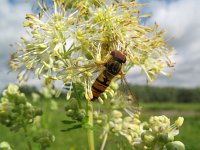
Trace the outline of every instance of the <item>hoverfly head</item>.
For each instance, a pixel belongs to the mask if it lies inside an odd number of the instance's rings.
[[[120,62],[121,63],[125,63],[126,61],[126,56],[122,53],[119,51],[115,50],[111,52],[111,55],[114,57],[112,58]]]

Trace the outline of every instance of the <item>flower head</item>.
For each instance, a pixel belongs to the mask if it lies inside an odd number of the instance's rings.
[[[163,71],[163,69],[172,67],[172,63],[170,59],[171,51],[168,47],[163,38],[163,31],[159,30],[157,23],[152,27],[148,27],[141,24],[141,18],[150,16],[147,15],[141,16],[138,8],[144,5],[128,1],[120,1],[112,0],[108,2],[99,0],[93,1],[84,0],[80,2],[76,1],[70,2],[67,1],[53,0],[53,7],[47,8],[45,4],[37,3],[41,11],[39,14],[26,14],[24,25],[28,30],[29,34],[31,35],[31,39],[21,38],[22,40],[19,44],[19,49],[12,55],[10,63],[11,67],[16,70],[17,68],[21,72],[18,77],[19,81],[28,77],[28,72],[32,72],[40,78],[42,75],[48,82],[58,80],[63,81],[63,86],[69,83],[74,83],[79,82],[84,87],[87,99],[91,99],[91,84],[96,78],[96,73],[104,69],[104,65],[111,56],[110,53],[115,50],[121,51],[126,57],[127,61],[122,70],[125,74],[131,67],[138,66],[146,73],[149,80],[153,80],[157,74],[169,75]]]

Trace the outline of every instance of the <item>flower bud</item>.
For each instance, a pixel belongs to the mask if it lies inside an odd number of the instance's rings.
[[[168,141],[168,134],[166,133],[162,133],[158,134],[158,138],[157,136],[159,142],[163,143],[167,143]]]
[[[153,132],[148,131],[143,133],[142,134],[142,139],[146,144],[151,145],[153,142],[155,138],[153,134],[151,133]]]
[[[168,136],[168,142],[170,142],[174,141],[174,135],[169,133]]]
[[[69,100],[71,96],[72,92],[70,89],[67,93],[66,98],[66,100]]]
[[[183,117],[179,117],[175,122],[176,127],[178,127],[182,126],[183,122],[184,122],[184,118]]]
[[[102,122],[102,120],[97,120],[96,122],[99,124],[103,123]]]
[[[122,113],[120,111],[116,110],[115,109],[112,113],[112,117],[117,118],[118,118],[122,117]]]
[[[135,115],[134,113],[134,118],[135,118],[139,119],[140,117],[140,112],[138,111],[136,111]]]
[[[85,117],[86,113],[84,109],[80,109],[77,114],[78,121],[79,120],[81,120]]]
[[[106,93],[104,92],[102,93],[105,99],[109,98],[108,97]]]
[[[140,124],[141,122],[139,119],[135,118],[133,120],[134,124]]]
[[[13,94],[18,93],[18,88],[19,90],[18,86],[17,86],[13,84],[9,84],[7,89],[8,93]]]
[[[0,143],[0,150],[12,150],[10,146],[7,142],[4,141]]]
[[[169,150],[185,150],[185,146],[182,142],[178,141],[173,141],[175,142],[170,142],[166,145],[166,149]]]
[[[117,118],[113,120],[115,123],[116,124],[121,124],[122,122],[122,118]]]
[[[149,124],[146,122],[144,122],[143,125],[143,129],[145,130],[149,130]]]
[[[111,85],[110,85],[113,90],[117,90],[119,86],[118,85],[116,82],[112,82]]]
[[[131,122],[132,120],[133,119],[129,116],[124,118],[124,122]]]
[[[103,99],[100,97],[98,97],[98,99],[99,103],[103,105],[104,103]]]
[[[33,141],[40,144],[42,148],[43,147],[45,150],[47,146],[48,148],[55,140],[55,136],[53,135],[48,131],[43,131],[39,133],[39,135],[33,137]]]
[[[114,128],[115,124],[113,121],[110,121],[109,124],[110,128]]]

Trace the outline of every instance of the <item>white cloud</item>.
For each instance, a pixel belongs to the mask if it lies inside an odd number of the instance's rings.
[[[13,44],[18,41],[19,41],[20,36],[23,36],[25,33],[25,31],[22,26],[22,22],[24,21],[24,17],[26,13],[30,13],[31,11],[31,5],[28,3],[23,2],[12,4],[7,0],[0,0],[0,19],[1,17],[0,26],[0,67],[1,71],[0,78],[0,91],[10,82],[16,82],[16,75],[12,73],[9,73],[8,75],[9,70],[7,66],[7,63],[10,55],[13,51],[13,49],[8,45]]]
[[[9,1],[7,0],[1,0],[0,3],[0,11],[1,23],[0,21],[1,40],[11,39],[15,39],[19,37],[24,31],[22,31],[22,22],[24,21],[24,17],[26,13],[31,12],[31,6],[27,3],[23,3],[12,5],[14,4],[9,3]]]
[[[152,12],[152,17],[148,23],[148,24],[152,24],[155,22],[157,22],[161,28],[166,30],[167,36],[173,38],[169,44],[174,47],[177,52],[177,56],[175,56],[175,60],[177,64],[176,66],[176,70],[172,73],[172,77],[170,78],[159,77],[157,81],[152,85],[175,86],[180,86],[191,87],[200,86],[200,81],[199,77],[200,71],[200,17],[200,1],[194,0],[176,0],[168,2],[167,0],[156,0],[152,1],[149,1],[149,6],[147,6],[148,11]]]

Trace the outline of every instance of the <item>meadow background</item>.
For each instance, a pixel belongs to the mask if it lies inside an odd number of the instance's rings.
[[[186,150],[200,150],[200,144],[199,142],[200,136],[200,80],[199,76],[200,72],[200,21],[198,18],[200,17],[200,1],[194,0],[137,0],[141,3],[146,2],[150,4],[142,9],[142,13],[152,13],[152,18],[141,22],[150,25],[156,21],[160,26],[166,30],[166,39],[169,40],[169,45],[175,48],[176,55],[173,58],[176,63],[175,70],[172,74],[171,78],[166,78],[160,75],[155,82],[147,84],[145,75],[140,73],[139,69],[135,68],[126,75],[127,79],[142,108],[142,119],[144,120],[153,115],[165,115],[175,120],[179,116],[183,116],[185,120],[177,140],[182,141],[186,146]],[[16,73],[10,73],[9,71],[8,62],[10,54],[15,50],[11,47],[9,45],[19,41],[20,37],[26,34],[22,26],[25,14],[31,12],[32,5],[35,1],[30,1],[30,3],[26,3],[25,0],[0,0],[0,15],[1,19],[0,24],[0,66],[1,70],[0,79],[0,91],[1,93],[8,83],[17,83],[16,77]],[[56,135],[56,140],[53,146],[49,149],[53,150],[61,146],[63,150],[70,149],[81,149],[79,150],[87,149],[86,144],[85,132],[79,130],[75,130],[68,133],[63,133],[59,131],[65,127],[61,122],[65,117],[64,107],[65,99],[66,98],[62,97],[56,100],[59,106],[59,110],[52,111],[49,109],[45,109],[44,115],[48,120],[48,127]],[[8,129],[1,125],[0,126],[0,141],[7,141],[20,150],[25,150],[26,146],[24,143],[22,134],[11,133]],[[27,83],[28,87],[20,89],[31,99],[31,91],[39,92],[33,86],[39,89],[41,86],[39,80],[32,78]],[[108,141],[107,150],[117,149],[118,144],[116,143],[126,144],[126,140],[122,139],[113,135]],[[39,105],[44,108],[48,102],[45,98],[41,97],[41,100],[35,105]],[[97,141],[96,147],[99,148],[100,144],[100,140],[96,137]],[[98,127],[96,131],[97,136],[98,138]],[[131,149],[127,147],[123,149]]]
[[[136,96],[139,103],[142,108],[142,112],[141,119],[143,121],[147,120],[151,115],[165,115],[171,118],[172,122],[176,120],[178,116],[183,116],[185,119],[184,123],[180,130],[180,134],[175,139],[182,141],[185,145],[187,150],[199,150],[200,146],[199,140],[200,138],[200,104],[199,106],[200,98],[200,89],[196,88],[192,89],[168,87],[166,88],[136,85],[130,85],[132,91]],[[55,135],[56,139],[55,143],[48,149],[52,150],[56,149],[63,150],[87,150],[86,143],[87,143],[86,132],[82,129],[73,130],[68,132],[61,132],[60,130],[70,127],[62,123],[61,121],[66,119],[65,112],[66,101],[64,92],[59,98],[45,98],[38,89],[34,87],[25,86],[20,88],[21,92],[25,93],[28,98],[33,105],[37,105],[43,109],[43,118],[45,118],[45,124],[48,129]],[[24,141],[24,136],[22,130],[18,133],[14,133],[9,131],[9,129],[1,125],[0,126],[0,141],[8,141],[16,149],[23,149],[25,150],[27,145]],[[113,150],[121,148],[125,150],[132,149],[127,145],[129,145],[125,139],[114,135],[110,135],[107,144],[105,148],[107,150]],[[96,149],[100,149],[101,144],[101,140],[99,139],[100,133],[100,128],[96,127],[95,130]],[[49,104],[52,99],[56,101],[58,105],[58,110],[53,110],[49,108]],[[36,93],[40,95],[39,101],[33,101],[32,93]],[[34,150],[39,149],[38,145],[34,144]],[[100,107],[101,104],[95,103],[95,107]]]

